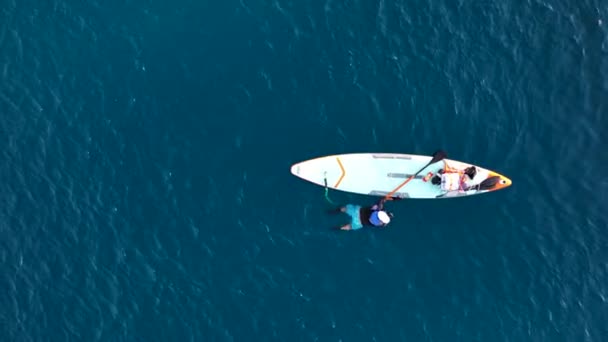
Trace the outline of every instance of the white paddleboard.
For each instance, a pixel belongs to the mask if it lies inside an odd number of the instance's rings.
[[[475,195],[503,189],[513,184],[510,179],[493,171],[474,165],[448,159],[444,159],[428,166],[403,186],[403,183],[432,160],[431,156],[404,154],[380,153],[351,153],[349,154],[330,155],[303,161],[292,165],[291,172],[294,176],[318,185],[341,191],[373,196],[385,196],[389,194],[393,197],[426,199],[447,198]],[[477,172],[473,179],[467,176],[462,177],[462,183],[453,188],[439,184],[433,184],[432,178],[436,176],[441,177],[440,170],[446,170],[446,165],[448,170],[462,171],[468,167],[475,166]],[[492,184],[489,188],[486,183]],[[484,186],[479,186],[485,181]]]

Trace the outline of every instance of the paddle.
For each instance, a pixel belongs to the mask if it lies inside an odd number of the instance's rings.
[[[388,194],[385,197],[385,199],[388,199],[401,188],[407,184],[408,182],[414,178],[421,172],[430,165],[442,160],[447,157],[447,155],[444,151],[440,150],[433,154],[433,156],[430,162],[423,167],[417,172],[411,176],[402,183]]]

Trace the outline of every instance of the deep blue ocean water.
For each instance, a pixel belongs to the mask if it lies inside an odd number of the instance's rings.
[[[608,100],[608,5],[599,1],[407,1],[403,0],[241,1],[148,0],[68,1],[0,0],[0,26],[0,341],[608,341],[608,195],[606,139]],[[288,171],[292,163],[327,154],[358,152],[398,152],[429,155],[441,147],[452,158],[492,169],[514,180],[512,187],[495,193],[442,201],[406,200],[388,204],[396,215],[391,229],[338,232],[330,228],[345,221],[325,214],[331,206],[323,196],[323,189],[293,177]],[[375,198],[330,191],[334,202],[368,204]]]

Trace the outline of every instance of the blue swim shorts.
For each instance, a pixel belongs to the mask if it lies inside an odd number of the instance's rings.
[[[355,230],[363,228],[363,226],[360,219],[360,212],[361,206],[358,205],[348,204],[344,207],[346,207],[346,214],[348,214],[351,218],[351,224],[352,230]]]

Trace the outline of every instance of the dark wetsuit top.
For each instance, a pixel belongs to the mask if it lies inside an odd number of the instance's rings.
[[[363,226],[371,226],[373,225],[370,221],[369,219],[373,210],[370,208],[372,207],[362,207],[360,211],[360,220]]]
[[[375,226],[369,221],[370,217],[373,212],[379,210],[383,210],[384,204],[384,200],[380,200],[380,201],[372,206],[366,207],[362,207],[360,210],[360,218],[362,225],[367,226]]]

